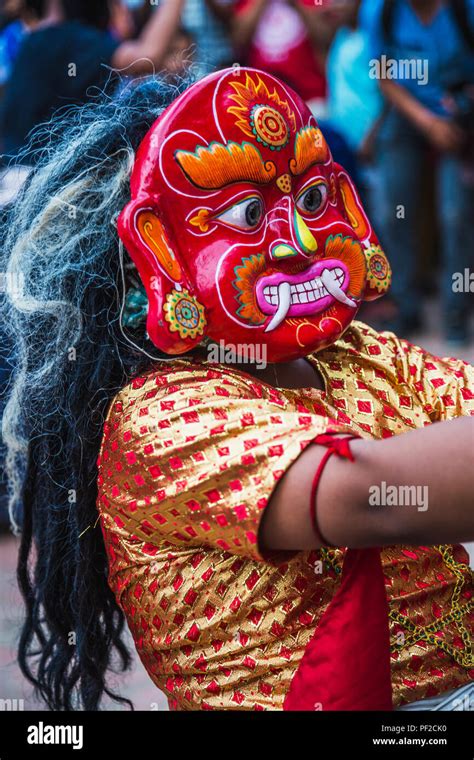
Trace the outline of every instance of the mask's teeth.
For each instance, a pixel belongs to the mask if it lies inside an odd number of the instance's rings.
[[[288,311],[291,305],[291,285],[287,282],[282,282],[278,287],[278,308],[264,332],[269,332],[277,328],[285,318]]]
[[[328,292],[336,299],[340,302],[352,308],[356,308],[357,303],[348,297],[344,292],[339,284],[336,276],[334,270],[325,269],[322,273],[321,278],[324,285]]]

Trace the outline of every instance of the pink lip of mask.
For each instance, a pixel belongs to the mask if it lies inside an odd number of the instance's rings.
[[[278,273],[261,277],[256,286],[256,294],[259,307],[263,313],[270,315],[276,315],[280,312],[279,317],[284,318],[316,314],[327,309],[331,305],[337,301],[356,308],[358,304],[346,295],[346,291],[349,285],[349,273],[344,263],[335,259],[327,259],[317,262],[307,269],[296,274]]]

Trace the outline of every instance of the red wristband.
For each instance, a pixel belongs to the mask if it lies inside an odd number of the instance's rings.
[[[354,435],[350,435],[340,439],[333,434],[321,434],[314,439],[314,443],[328,447],[320,462],[314,477],[311,490],[310,509],[311,519],[314,532],[318,541],[326,546],[335,546],[324,538],[319,528],[317,519],[316,500],[317,491],[322,473],[331,455],[335,454],[354,462],[354,458],[348,442],[359,436]]]

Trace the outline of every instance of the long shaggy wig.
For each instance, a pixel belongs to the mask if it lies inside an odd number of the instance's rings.
[[[19,645],[19,661],[22,671],[51,710],[98,709],[104,694],[121,702],[131,703],[113,691],[107,681],[107,671],[128,669],[131,657],[123,638],[124,619],[107,584],[107,561],[96,508],[96,465],[105,413],[114,394],[136,374],[147,368],[151,347],[143,328],[135,330],[130,343],[120,322],[123,296],[116,217],[129,199],[129,179],[136,149],[150,126],[168,104],[191,82],[171,85],[154,76],[126,85],[115,98],[105,97],[53,120],[34,136],[29,155],[35,167],[19,196],[3,214],[0,223],[2,269],[9,291],[2,303],[2,328],[8,332],[6,345],[13,345],[13,374],[3,418],[3,439],[7,448],[6,469],[10,492],[10,513],[13,524],[22,535],[18,566],[18,581],[27,608]],[[40,147],[34,152],[35,139]]]

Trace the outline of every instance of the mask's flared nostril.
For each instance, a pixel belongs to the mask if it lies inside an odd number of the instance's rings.
[[[290,245],[286,244],[277,244],[272,247],[270,252],[273,259],[282,259],[292,257],[298,255],[297,249]]]

